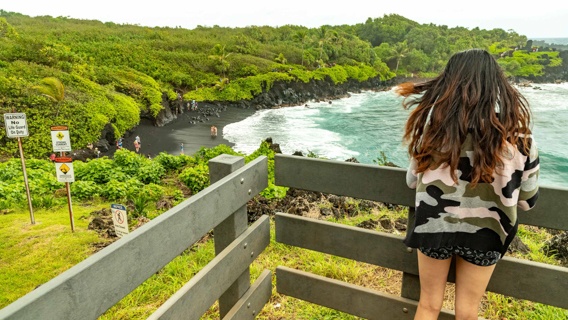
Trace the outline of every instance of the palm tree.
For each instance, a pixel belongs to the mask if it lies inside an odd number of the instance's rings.
[[[325,44],[329,41],[329,31],[328,27],[324,25],[325,26],[322,26],[318,29],[316,29],[317,33],[316,33],[318,40],[318,42],[320,49],[319,59],[321,60],[323,55],[323,48]]]
[[[211,51],[211,55],[209,55],[209,58],[214,60],[218,63],[217,67],[221,74],[222,78],[225,78],[225,73],[229,68],[230,64],[227,60],[227,57],[231,55],[231,53],[225,53],[225,47],[224,45],[216,44]]]
[[[32,88],[37,90],[44,96],[48,98],[54,102],[56,107],[56,118],[60,110],[61,103],[65,97],[65,89],[63,83],[58,79],[54,77],[47,77],[41,80],[40,85],[33,86]]]
[[[401,60],[408,54],[409,50],[409,48],[406,39],[402,42],[396,43],[392,48],[392,58],[396,58],[396,63],[395,74],[398,70],[399,66]]]
[[[305,43],[308,39],[308,34],[307,30],[299,30],[294,34],[293,38],[301,43],[302,51],[302,55],[301,64],[303,67],[304,57],[304,47]]]

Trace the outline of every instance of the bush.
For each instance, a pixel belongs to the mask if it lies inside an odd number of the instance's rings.
[[[107,158],[100,158],[84,162],[78,161],[74,162],[74,167],[75,179],[85,181],[92,181],[98,184],[104,184],[108,182],[113,178],[116,178],[115,169],[112,160]]]
[[[209,170],[207,164],[201,163],[196,166],[184,169],[179,176],[179,178],[194,194],[206,188],[209,184]]]
[[[130,179],[126,181],[121,181],[111,180],[102,188],[101,195],[109,200],[119,200],[128,198],[129,196],[138,192],[140,188],[144,185],[139,181],[135,179]]]
[[[195,160],[191,157],[186,155],[177,155],[179,156],[169,154],[164,152],[160,152],[154,159],[154,161],[159,163],[168,172],[176,171],[189,164],[193,164]]]
[[[91,199],[94,197],[99,196],[101,192],[101,188],[98,184],[93,181],[81,180],[71,183],[71,195],[76,198],[82,200],[87,199]]]
[[[150,183],[152,184],[144,185],[140,193],[147,197],[150,201],[158,201],[165,193],[165,188],[161,186],[156,184]]]
[[[165,170],[163,166],[158,162],[149,162],[141,166],[138,171],[136,177],[142,182],[146,184],[153,183],[159,183],[161,178],[165,175]]]

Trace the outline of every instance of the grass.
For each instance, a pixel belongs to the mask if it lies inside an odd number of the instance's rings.
[[[76,264],[88,257],[94,252],[93,244],[104,241],[94,232],[87,229],[89,220],[79,218],[96,209],[90,206],[74,206],[75,233],[71,232],[70,222],[67,207],[56,210],[41,209],[34,212],[35,224],[31,224],[29,212],[23,209],[15,209],[13,213],[0,215],[0,289],[0,307],[3,307]]]
[[[15,209],[12,213],[0,216],[0,289],[0,308],[3,307],[81,261],[94,252],[94,245],[106,241],[95,233],[87,229],[88,217],[90,212],[111,206],[107,203],[74,204],[76,232],[71,234],[67,207],[57,207],[48,211],[40,210],[35,213],[37,224],[32,226],[26,209]],[[274,225],[271,221],[271,242],[269,247],[255,260],[250,269],[253,282],[264,269],[275,270],[277,266],[286,266],[400,296],[402,272],[397,271],[309,250],[288,246],[275,241]],[[145,319],[214,258],[214,244],[212,238],[206,238],[177,257],[101,316],[100,319]],[[480,316],[490,319],[568,319],[568,310],[553,307],[488,292],[484,298]],[[270,300],[258,315],[258,319],[358,319],[360,318],[280,294],[276,292],[275,278],[273,274],[273,291]],[[540,249],[551,235],[539,228],[520,226],[519,236],[531,251],[524,255],[515,254],[516,257],[552,264],[559,264],[556,260],[542,253]],[[338,219],[329,217],[329,221],[350,225],[356,225],[366,220],[390,219],[393,223],[396,219],[407,216],[406,208],[397,208],[393,211],[383,207],[354,217]],[[453,284],[447,284],[445,308],[452,309]],[[219,319],[218,307],[215,303],[201,319]],[[376,230],[383,231],[378,223]],[[150,212],[149,216],[154,216],[155,212]]]

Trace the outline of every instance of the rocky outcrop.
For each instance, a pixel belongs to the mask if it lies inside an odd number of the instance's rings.
[[[245,100],[234,102],[220,102],[216,101],[202,102],[199,105],[208,106],[228,106],[248,109],[249,108],[264,109],[306,104],[312,101],[328,101],[345,97],[348,97],[350,93],[358,93],[364,90],[386,90],[395,83],[394,79],[383,81],[377,77],[361,82],[351,79],[341,84],[334,84],[332,80],[328,78],[321,80],[312,80],[306,83],[301,81],[287,82],[281,81],[275,82],[270,89],[260,94],[251,100]],[[183,104],[188,102],[180,101],[168,101],[165,96],[162,103],[164,107],[156,117],[152,119],[155,126],[163,126],[176,119],[179,114],[183,113]]]
[[[565,81],[568,81],[568,51],[559,51],[559,56],[563,61],[562,65],[554,67],[545,67],[544,74],[541,76],[533,77],[535,76],[528,77],[528,81],[529,80],[535,83],[557,83]]]

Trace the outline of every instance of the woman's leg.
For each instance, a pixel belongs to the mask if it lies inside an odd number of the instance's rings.
[[[456,260],[456,276],[455,299],[455,312],[457,320],[472,319],[478,319],[478,315],[479,305],[495,267],[495,264],[488,266],[479,266],[469,262],[458,256]]]
[[[428,257],[418,250],[418,261],[420,284],[420,298],[416,314],[414,319],[419,320],[437,319],[440,311],[442,307],[449,268],[451,263],[451,259],[440,260]]]

